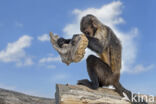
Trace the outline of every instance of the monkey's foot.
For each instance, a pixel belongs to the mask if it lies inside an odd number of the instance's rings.
[[[77,85],[82,85],[86,86],[90,88],[92,88],[91,85],[92,85],[90,81],[88,79],[84,79],[82,80],[78,80]]]
[[[89,81],[88,79],[82,79],[84,80],[79,80],[77,84],[79,85],[83,85],[89,87],[89,88],[94,90],[98,89],[99,86],[97,86]]]
[[[80,85],[91,85],[91,82],[87,79],[81,79],[83,80],[78,80],[77,84]]]

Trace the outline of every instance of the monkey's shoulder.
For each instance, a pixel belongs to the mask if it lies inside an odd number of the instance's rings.
[[[102,27],[100,28],[98,28],[94,36],[96,38],[100,40],[105,40],[107,38],[108,32],[106,28]]]

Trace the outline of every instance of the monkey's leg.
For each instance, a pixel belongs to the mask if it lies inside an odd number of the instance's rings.
[[[88,79],[79,80],[78,83],[79,85],[83,85],[88,87],[92,89],[97,89],[99,86],[98,75],[97,77],[96,68],[94,64],[93,64],[96,60],[95,56],[91,55],[87,58],[86,62],[87,60],[87,70],[91,81],[87,80]]]
[[[85,80],[86,83],[89,83],[92,89],[97,89],[98,87],[102,87],[104,85],[110,84],[108,83],[110,79],[111,80],[112,73],[110,67],[99,58],[93,55],[89,55],[91,56],[88,56],[87,61],[87,69],[91,82]],[[81,84],[87,85],[83,83],[84,79]]]
[[[79,80],[77,84],[79,85],[83,85],[88,87],[92,89],[97,89],[99,86],[98,78],[97,78],[96,74],[92,72],[92,74],[90,71],[89,76],[91,80],[90,82],[88,79],[85,79]]]
[[[88,56],[88,57],[86,61],[87,61],[87,68],[88,74],[90,78],[91,82],[91,85],[92,89],[98,89],[96,88],[100,87],[100,83],[99,78],[100,80],[98,73],[98,71],[96,71],[100,68],[98,68],[99,64],[98,66],[99,62],[99,61],[97,57],[93,55],[92,55]]]

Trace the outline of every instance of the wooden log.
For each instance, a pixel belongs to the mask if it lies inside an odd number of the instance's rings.
[[[71,85],[62,85],[58,84],[56,85],[56,89],[55,98],[56,104],[131,104],[127,101],[122,99],[122,97],[120,97],[118,93],[117,93],[112,89],[104,88],[100,88],[97,90],[93,90],[88,88],[84,86],[78,85],[75,86]]]
[[[73,62],[77,62],[82,61],[80,60],[84,57],[85,51],[86,47],[87,49],[88,44],[88,40],[84,34],[80,34],[74,35],[69,44],[63,44],[63,46],[61,47],[58,46],[57,41],[59,38],[59,36],[58,35],[54,35],[51,31],[50,33],[50,37],[53,48],[58,52],[61,58],[62,62],[66,63],[68,65]]]

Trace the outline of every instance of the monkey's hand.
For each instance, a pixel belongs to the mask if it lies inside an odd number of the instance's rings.
[[[61,48],[62,48],[62,46],[64,43],[65,39],[63,38],[59,38],[57,41],[58,46]]]
[[[58,46],[61,48],[62,48],[63,44],[70,44],[68,43],[72,40],[70,39],[65,39],[61,37],[61,39],[60,37],[57,41]]]
[[[88,43],[88,48],[89,48],[94,51],[100,54],[103,52],[103,46],[101,42],[100,44],[100,41],[96,38],[92,37],[88,35],[85,36],[87,37],[89,42]]]

